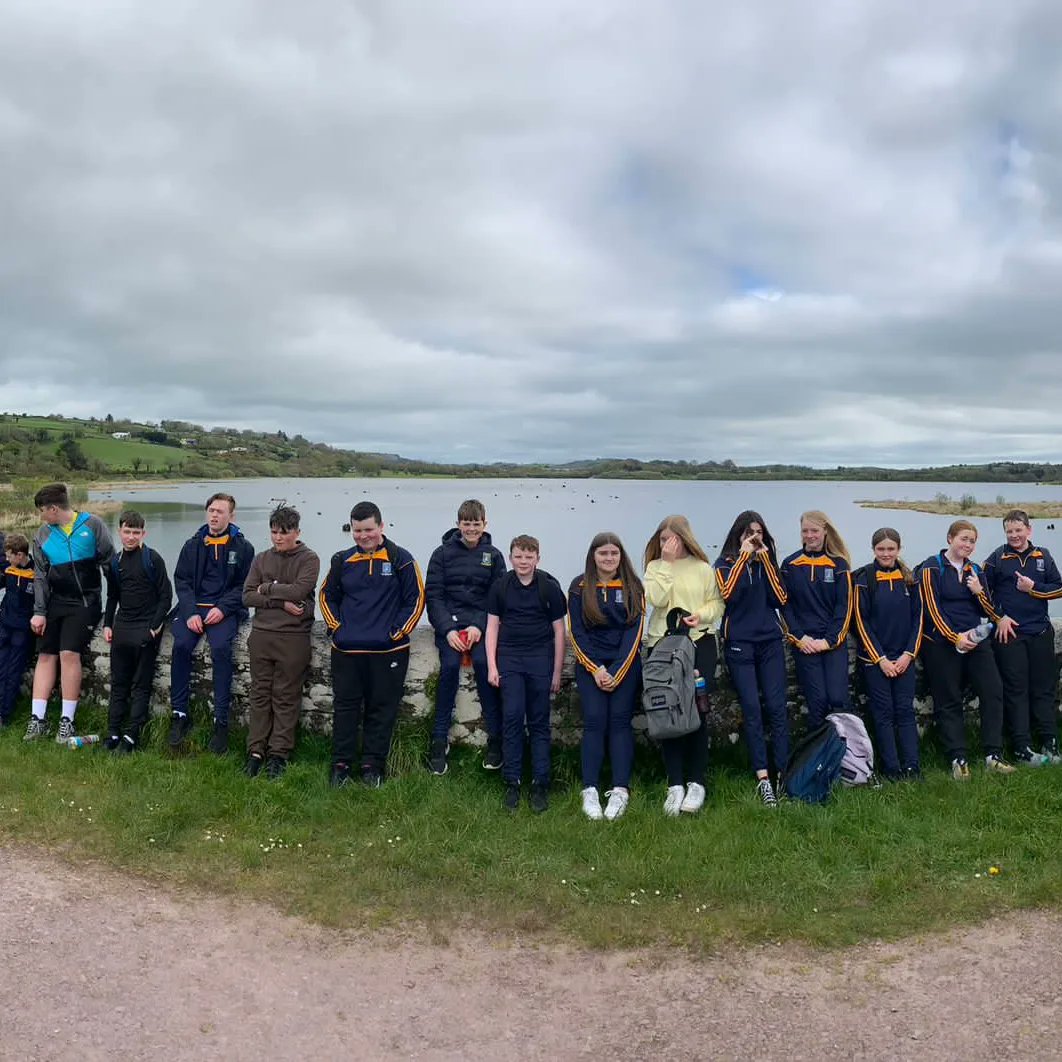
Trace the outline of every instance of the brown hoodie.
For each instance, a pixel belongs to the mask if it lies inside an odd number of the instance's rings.
[[[308,633],[314,621],[315,593],[320,564],[318,555],[299,541],[291,551],[282,553],[272,548],[255,556],[243,590],[243,605],[255,608],[252,629],[292,633]],[[300,616],[295,616],[286,611],[283,606],[285,601],[301,604],[304,610]]]

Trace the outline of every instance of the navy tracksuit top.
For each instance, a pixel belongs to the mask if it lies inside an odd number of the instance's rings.
[[[893,661],[905,652],[916,657],[920,645],[922,629],[922,603],[916,582],[908,583],[899,567],[884,569],[875,561],[854,573],[853,610],[860,647],[860,659],[876,665],[883,657]]]
[[[587,625],[583,613],[584,577],[580,576],[571,583],[568,595],[568,624],[575,659],[592,675],[603,665],[619,684],[626,677],[638,656],[640,650],[644,615],[644,607],[628,618],[622,581],[597,582],[593,589],[605,620],[605,625]]]
[[[782,612],[789,640],[795,643],[805,636],[824,639],[835,649],[843,645],[847,637],[851,614],[851,575],[848,564],[843,558],[830,556],[824,553],[799,550],[782,561],[781,571],[789,599]]]
[[[957,644],[962,634],[978,626],[985,615],[997,623],[999,618],[988,595],[983,574],[978,565],[968,561],[964,564],[961,576],[942,551],[929,557],[918,568],[918,583],[924,610],[924,637],[934,642],[949,642]],[[982,581],[983,593],[975,597],[966,585],[966,578],[974,574]]]
[[[714,566],[718,585],[725,604],[725,611],[721,632],[724,639],[731,642],[756,642],[778,638],[782,632],[777,612],[787,601],[786,587],[768,552],[763,551],[752,554],[739,552],[736,557],[719,557]]]
[[[1062,597],[1062,578],[1049,551],[1030,542],[1024,552],[1018,553],[1006,545],[997,548],[984,562],[984,578],[991,599],[998,612],[1011,618],[1018,624],[1017,636],[1021,638],[1036,637],[1049,627],[1048,601]],[[1017,589],[1016,574],[1026,575],[1036,584],[1030,592],[1023,592]]]

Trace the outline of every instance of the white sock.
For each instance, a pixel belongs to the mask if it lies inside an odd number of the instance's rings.
[[[72,722],[78,705],[78,699],[71,700],[63,699],[61,713],[63,718],[68,719]]]
[[[38,719],[43,720],[46,714],[47,699],[39,699],[33,698],[31,704],[31,711],[33,716]]]

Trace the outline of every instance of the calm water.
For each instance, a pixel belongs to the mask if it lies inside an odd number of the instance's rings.
[[[796,482],[676,482],[581,480],[525,480],[343,479],[242,480],[178,484],[94,492],[92,498],[117,498],[143,511],[148,520],[149,541],[172,565],[184,540],[203,522],[203,502],[218,489],[238,498],[236,521],[258,550],[269,547],[268,514],[280,498],[297,507],[302,515],[303,540],[326,559],[352,541],[341,529],[354,502],[371,499],[381,507],[389,536],[412,552],[423,568],[444,532],[454,524],[458,503],[472,496],[484,501],[494,542],[507,554],[509,540],[520,532],[535,535],[542,544],[542,564],[564,584],[582,570],[589,541],[600,530],[616,531],[637,560],[662,517],[673,512],[687,514],[701,543],[713,561],[736,513],[749,507],[762,513],[782,556],[799,548],[799,514],[813,508],[825,510],[845,537],[857,565],[869,561],[871,532],[882,525],[895,526],[904,538],[903,556],[915,564],[944,545],[949,517],[902,511],[864,509],[854,503],[862,498],[932,499],[938,491],[956,498],[967,492],[984,501],[1062,500],[1062,486],[999,484]],[[975,519],[981,538],[978,560],[1004,541],[999,520]],[[1037,523],[1034,539],[1062,559],[1062,531],[1047,530],[1048,520]]]

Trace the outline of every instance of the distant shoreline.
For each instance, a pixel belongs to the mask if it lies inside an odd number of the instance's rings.
[[[1050,502],[980,503],[975,500],[964,506],[962,499],[949,499],[943,500],[905,501],[888,499],[857,500],[856,504],[864,508],[904,510],[959,517],[968,516],[987,518],[1001,518],[1014,509],[1020,509],[1026,512],[1031,519],[1049,519],[1062,518],[1062,502]]]

